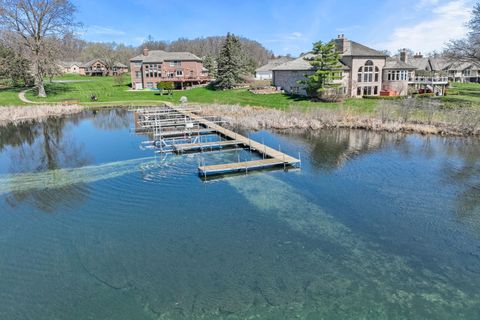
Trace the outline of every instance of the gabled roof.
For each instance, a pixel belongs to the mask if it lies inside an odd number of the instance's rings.
[[[267,64],[260,67],[255,70],[255,72],[266,72],[270,71],[274,68],[285,63],[290,61],[294,59],[286,57],[285,57],[281,57],[283,58],[279,58],[270,60],[269,61]]]
[[[387,58],[385,67],[383,68],[386,69],[394,69],[399,70],[397,69],[404,70],[413,70],[417,69],[417,67],[410,64],[402,61],[396,58]]]
[[[105,65],[105,62],[103,60],[99,59],[95,59],[91,60],[87,62],[80,66],[84,68],[88,68],[90,67],[97,62],[101,62],[100,63]]]
[[[79,66],[79,67],[83,64],[80,62],[70,62],[61,61],[57,62],[57,64],[63,67],[68,68],[72,67],[73,66]]]
[[[203,61],[199,57],[189,52],[169,52],[161,50],[150,50],[147,56],[141,54],[130,59],[130,61],[142,62],[147,63],[160,63],[164,61]]]

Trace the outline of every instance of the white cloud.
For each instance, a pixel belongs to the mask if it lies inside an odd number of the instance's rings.
[[[409,26],[399,27],[395,29],[390,37],[390,40],[376,44],[375,47],[395,52],[399,49],[404,48],[409,48],[415,51],[427,52],[431,52],[435,50],[441,50],[449,40],[461,38],[465,36],[467,32],[466,23],[471,17],[471,12],[468,8],[472,8],[471,0],[450,0],[445,3],[441,3],[437,0],[422,0],[419,5],[427,6],[430,10],[431,17],[425,20]]]
[[[125,32],[121,30],[115,29],[111,27],[101,26],[95,25],[88,28],[86,32],[88,34],[104,35],[109,36],[121,36],[126,35],[126,32]]]

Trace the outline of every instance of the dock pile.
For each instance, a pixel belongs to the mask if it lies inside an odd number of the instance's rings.
[[[158,108],[135,109],[135,132],[150,133],[153,139],[142,143],[143,148],[152,149],[159,153],[172,153],[201,152],[226,149],[227,148],[239,148],[248,149],[261,155],[263,159],[211,165],[202,164],[198,168],[199,175],[205,177],[214,175],[227,174],[238,172],[244,172],[275,167],[296,167],[300,166],[300,160],[235,132],[221,126],[223,120],[213,117],[203,117],[198,115],[199,109],[195,108],[166,105]],[[217,139],[207,139],[213,137]]]

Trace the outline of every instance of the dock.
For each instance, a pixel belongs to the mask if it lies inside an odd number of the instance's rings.
[[[215,175],[223,175],[231,173],[245,172],[276,167],[298,167],[302,161],[285,153],[258,142],[221,126],[222,121],[217,119],[208,119],[197,114],[195,109],[170,105],[166,105],[157,111],[153,109],[146,109],[144,114],[141,109],[136,116],[136,126],[142,130],[151,130],[154,138],[153,145],[158,146],[161,150],[156,152],[173,152],[179,154],[186,152],[202,152],[206,150],[219,150],[230,147],[241,147],[260,154],[263,159],[220,164],[208,165],[203,164],[198,167],[198,175],[205,177]],[[215,134],[224,140],[216,141],[202,141],[201,134]],[[173,137],[183,137],[182,143],[174,140],[166,140]]]

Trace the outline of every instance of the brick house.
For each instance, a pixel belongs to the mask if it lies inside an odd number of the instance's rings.
[[[209,77],[208,72],[203,66],[202,59],[191,53],[187,52],[168,52],[161,50],[152,50],[144,49],[142,54],[130,59],[131,74],[132,90],[141,90],[147,88],[156,88],[158,82],[174,82],[176,90],[209,83],[212,79]]]
[[[419,78],[415,77],[415,71],[417,67],[408,63],[406,52],[401,53],[400,58],[390,58],[384,53],[350,40],[341,35],[335,41],[337,50],[340,54],[341,74],[341,80],[337,81],[341,86],[344,95],[348,97],[378,96],[382,95],[389,96],[399,95],[403,96],[407,95],[410,87],[430,86],[434,89],[443,87],[440,94],[448,83],[447,79]],[[312,54],[308,54],[294,60],[273,68],[273,82],[275,86],[280,87],[288,93],[306,95],[305,85],[299,84],[299,80],[305,80],[306,76],[313,73],[314,69],[306,59],[312,57]]]

